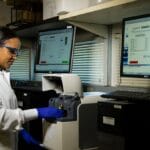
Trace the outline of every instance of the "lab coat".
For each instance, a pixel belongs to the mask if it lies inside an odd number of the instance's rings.
[[[36,109],[23,110],[19,109],[17,103],[17,99],[14,92],[12,88],[11,89],[9,73],[5,71],[0,71],[0,150],[17,150],[17,131],[21,129],[22,124],[26,122],[27,121],[32,120],[37,118],[38,114]]]

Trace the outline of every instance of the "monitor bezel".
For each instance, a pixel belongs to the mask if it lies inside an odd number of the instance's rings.
[[[122,38],[121,51],[121,55],[120,62],[121,60],[120,67],[120,77],[124,77],[135,78],[150,78],[150,75],[146,75],[136,74],[124,74],[123,71],[123,67],[124,67],[123,63],[123,59],[124,45],[124,40],[125,42],[124,38],[125,30],[125,25],[126,21],[134,20],[144,18],[150,17],[150,14],[143,14],[145,15],[134,16],[126,18],[123,18],[122,25]]]
[[[73,51],[75,39],[76,27],[72,25],[67,25],[59,27],[56,28],[52,28],[43,30],[39,30],[38,33],[37,48],[36,56],[35,60],[35,64],[34,71],[36,73],[71,73],[72,63],[73,59],[72,61],[73,57],[72,59],[73,55]],[[71,47],[70,57],[69,64],[69,69],[66,71],[54,71],[50,70],[44,71],[36,70],[36,65],[41,65],[43,64],[39,64],[40,55],[41,51],[40,53],[41,50],[39,45],[40,33],[43,32],[61,30],[66,29],[68,28],[72,28],[73,30],[72,40]],[[49,64],[45,64],[45,66],[47,65],[51,65]]]

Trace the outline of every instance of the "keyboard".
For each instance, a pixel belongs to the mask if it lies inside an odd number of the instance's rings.
[[[11,84],[13,89],[21,89],[26,90],[37,91],[41,91],[42,89],[42,82],[41,81],[37,81],[23,80],[11,80]]]
[[[115,91],[108,93],[102,94],[101,97],[107,98],[111,98],[117,100],[125,100],[133,102],[145,102],[143,101],[148,102],[150,102],[150,92],[139,92],[135,91],[137,92],[133,91],[121,91],[117,90],[119,91]]]

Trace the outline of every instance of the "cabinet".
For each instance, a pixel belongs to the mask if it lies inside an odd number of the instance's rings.
[[[64,20],[78,26],[96,34],[101,35],[105,37],[103,28],[106,28],[108,24],[109,25],[122,22],[122,19],[128,17],[146,14],[149,14],[150,12],[150,1],[148,0],[112,0],[104,2],[98,4],[94,6],[88,7],[88,8],[77,11],[72,12],[64,15],[60,15],[59,18],[59,20]],[[106,32],[108,31],[106,30],[105,30]]]
[[[149,143],[150,141],[148,137],[150,133],[150,129],[149,128],[150,124],[149,115],[149,107],[150,103],[133,103],[125,101],[113,100],[107,101],[99,101],[98,104],[98,118],[99,142],[100,150],[141,150],[146,148],[149,149],[150,147]]]
[[[150,12],[150,1],[148,0],[111,0],[104,2],[96,4],[98,5],[93,6],[83,9],[71,12],[63,15],[59,15],[58,17],[58,20],[67,22],[84,29],[102,37],[107,38],[108,36],[108,25],[114,24],[122,22],[122,19],[128,17],[146,14],[149,14]],[[31,29],[28,33],[32,34],[32,30]],[[27,32],[26,31],[22,33],[24,34],[25,33],[26,34]],[[52,20],[54,19],[52,18],[48,20]],[[55,18],[57,18],[57,17],[58,16],[54,17]],[[46,21],[47,20],[43,21],[46,22]],[[35,0],[31,0],[33,1]]]
[[[20,27],[21,26],[25,26],[30,24],[34,24],[38,23],[42,21],[43,13],[42,15],[43,11],[42,2],[41,0],[34,1],[36,0],[7,0],[6,3],[7,5],[11,5],[12,6],[11,9],[11,22],[8,24],[6,25],[12,28]]]

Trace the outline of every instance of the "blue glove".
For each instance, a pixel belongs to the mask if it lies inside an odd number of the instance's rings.
[[[25,129],[22,129],[19,133],[22,138],[23,138],[26,143],[36,150],[46,150],[46,148],[44,148],[44,147],[40,145],[40,143],[33,138]]]
[[[38,118],[43,118],[47,119],[56,118],[60,118],[64,116],[64,110],[58,109],[54,107],[46,107],[42,108],[37,108],[38,114]]]

